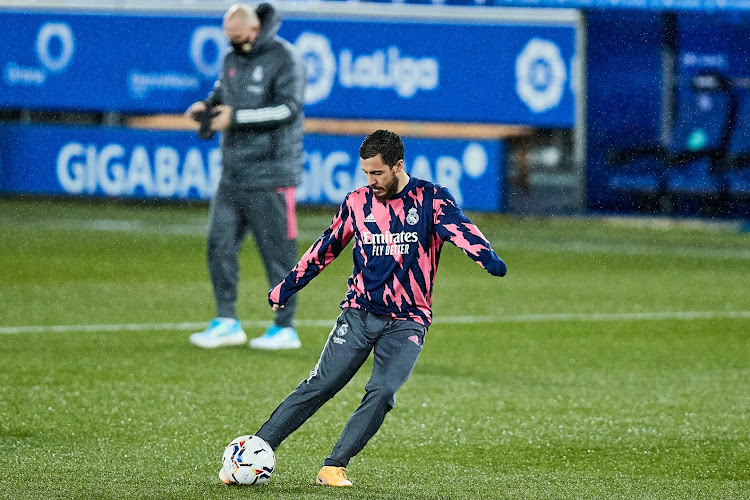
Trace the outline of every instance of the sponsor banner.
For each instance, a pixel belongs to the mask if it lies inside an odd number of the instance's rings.
[[[630,8],[639,9],[666,10],[703,11],[719,11],[750,10],[750,0],[489,0],[485,1],[475,0],[473,2],[458,0],[464,3],[473,3],[507,7],[558,7],[592,9],[626,9]]]
[[[307,60],[308,82],[305,97],[307,115],[325,117],[411,119],[423,120],[519,123],[538,126],[569,127],[574,124],[574,96],[572,80],[575,51],[575,29],[570,26],[462,24],[350,21],[310,21],[291,24],[285,32]]]
[[[0,187],[3,191],[16,193],[80,195],[86,197],[120,197],[186,199],[200,200],[210,198],[215,191],[221,172],[221,155],[218,140],[200,141],[195,133],[163,131],[156,132],[116,128],[13,125],[0,127]]]
[[[498,141],[438,140],[405,137],[403,141],[405,146],[405,169],[412,175],[447,187],[461,207],[471,210],[499,211],[504,208],[503,190],[504,168],[504,144]],[[305,139],[305,159],[303,184],[297,189],[299,202],[313,204],[340,204],[347,193],[366,184],[365,177],[360,168],[358,151],[364,137],[353,137],[310,135]]]
[[[6,13],[0,13],[0,44],[3,48],[3,56],[0,60],[0,105],[11,108],[37,108],[71,110],[146,112],[155,111],[183,111],[188,105],[209,92],[220,70],[222,58],[228,46],[219,19],[202,19],[179,17],[50,13]]]
[[[89,127],[0,125],[0,192],[91,197],[144,198],[191,200],[210,200],[219,182],[222,163],[218,139],[202,142],[193,132],[152,131]],[[441,140],[405,138],[407,171],[416,176],[448,187],[460,205],[469,210],[498,211],[504,208],[502,182],[503,143],[496,141]],[[358,150],[363,137],[308,135],[305,139],[305,154],[303,182],[296,190],[299,204],[340,204],[348,192],[367,184],[359,166]]]
[[[303,55],[309,71],[304,110],[310,117],[389,119],[507,123],[549,127],[571,127],[574,123],[575,96],[573,81],[576,29],[571,21],[537,23],[517,21],[496,24],[453,20],[387,20],[296,18],[291,13],[283,20],[280,35],[294,44]],[[0,66],[0,106],[18,108],[139,112],[182,112],[193,101],[205,98],[219,74],[223,57],[229,47],[222,31],[220,17],[133,15],[0,12],[0,45],[4,48]]]
[[[747,78],[750,74],[750,19],[750,15],[722,16],[709,16],[697,14],[685,14],[678,17],[678,57],[677,73],[685,80],[702,71],[714,71],[732,78]]]

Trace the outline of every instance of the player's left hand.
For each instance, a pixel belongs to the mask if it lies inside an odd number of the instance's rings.
[[[273,311],[277,311],[279,309],[284,307],[284,305],[276,304],[276,303],[272,305],[272,309]]]
[[[227,129],[231,123],[233,108],[228,105],[216,105],[215,109],[219,113],[212,119],[211,126],[212,130],[217,131],[223,131]]]

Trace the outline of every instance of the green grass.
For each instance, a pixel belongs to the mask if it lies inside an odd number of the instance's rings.
[[[257,488],[224,487],[216,477],[224,445],[239,434],[254,432],[280,401],[314,367],[330,326],[299,326],[304,348],[291,352],[256,352],[244,347],[202,351],[187,343],[188,329],[124,330],[7,332],[22,326],[156,324],[208,321],[215,312],[204,258],[206,207],[197,205],[86,203],[56,200],[0,200],[0,498],[356,498],[360,499],[593,498],[750,498],[750,234],[734,231],[732,226],[600,219],[527,219],[471,214],[510,268],[507,278],[493,279],[449,244],[445,247],[436,283],[435,318],[413,376],[397,395],[397,404],[374,439],[348,467],[355,486],[345,491],[315,487],[314,476],[361,398],[371,364],[277,450],[278,467],[269,485]],[[346,252],[300,294],[299,323],[335,319],[352,261]],[[255,246],[249,241],[242,253],[240,317],[250,323],[249,335],[261,334],[257,321],[270,321],[265,278]],[[333,209],[302,209],[299,220],[304,248],[329,224]],[[634,313],[705,312],[696,318],[638,316]]]

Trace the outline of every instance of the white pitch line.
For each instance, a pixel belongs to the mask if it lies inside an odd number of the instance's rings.
[[[608,254],[637,256],[641,255],[676,256],[674,257],[724,260],[750,260],[750,249],[745,248],[691,247],[678,247],[619,242],[591,242],[575,240],[565,242],[546,240],[524,242],[504,241],[496,239],[491,242],[495,248],[500,250],[501,255],[503,250],[532,250],[548,252],[570,252],[580,254]],[[185,235],[205,237],[208,222],[191,222],[180,224],[160,224],[137,220],[100,219],[96,220],[76,219],[57,220],[35,221],[21,224],[22,227],[40,227],[46,230],[73,230],[117,232],[166,235],[164,234]],[[300,230],[298,237],[302,240],[312,241],[318,238],[330,219],[321,216],[320,230]],[[732,223],[725,224],[711,223],[713,227],[728,231],[731,227],[736,233],[736,224]]]
[[[500,323],[563,322],[623,321],[651,321],[674,320],[713,319],[750,319],[750,311],[674,311],[668,312],[618,313],[565,313],[510,315],[500,317],[486,316],[460,316],[437,318],[434,323],[457,324]]]
[[[568,313],[546,314],[529,314],[498,316],[449,316],[436,318],[433,324],[467,324],[561,322],[631,321],[652,321],[675,320],[679,321],[699,319],[750,319],[750,311],[669,311],[665,312],[617,313]],[[89,332],[114,332],[168,330],[193,330],[198,331],[206,327],[207,322],[184,322],[178,323],[107,324],[93,325],[65,325],[0,327],[0,334],[45,333]],[[302,327],[328,327],[334,324],[335,319],[328,320],[297,320],[296,325]],[[268,327],[271,321],[243,321],[243,325],[249,327]]]

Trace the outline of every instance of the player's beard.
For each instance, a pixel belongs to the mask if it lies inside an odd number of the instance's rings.
[[[392,197],[397,194],[398,188],[398,177],[394,175],[392,181],[384,186],[379,195],[374,189],[373,192],[374,196],[379,202],[383,203]]]

